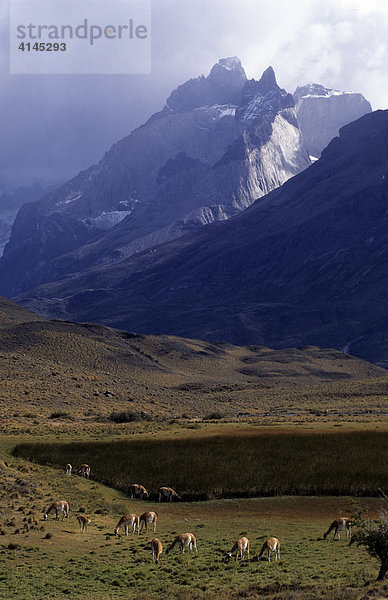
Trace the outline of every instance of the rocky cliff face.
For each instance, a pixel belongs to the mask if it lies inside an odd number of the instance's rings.
[[[17,214],[21,206],[26,203],[36,201],[47,193],[43,187],[37,183],[30,186],[19,187],[10,191],[5,185],[0,183],[0,257],[2,254],[5,246],[8,242],[11,236],[12,228],[14,222]]]
[[[93,166],[42,200],[23,207],[16,219],[10,242],[6,247],[0,265],[0,291],[11,296],[42,283],[57,280],[72,273],[118,262],[139,251],[180,236],[205,224],[228,219],[308,166],[310,162],[295,115],[293,98],[277,85],[273,70],[269,68],[259,81],[248,81],[239,60],[235,57],[220,60],[207,75],[188,81],[170,95],[163,110],[151,117],[149,121],[112,147],[97,166]]]
[[[259,344],[281,347],[315,344],[339,348],[388,367],[388,281],[386,272],[388,259],[388,111],[377,111],[347,125],[322,153],[322,157],[310,167],[229,221],[218,223],[187,236],[130,258],[115,266],[103,268],[32,291],[17,300],[30,308],[43,310],[46,314],[83,321],[94,321],[144,333],[170,333],[214,341],[225,340],[240,344]],[[168,167],[174,173],[180,166],[172,162]]]
[[[372,111],[371,105],[361,93],[343,92],[326,88],[321,85],[311,83],[302,87],[298,87],[293,95],[299,124],[311,156],[318,158],[323,150],[333,138],[337,136],[341,127]]]

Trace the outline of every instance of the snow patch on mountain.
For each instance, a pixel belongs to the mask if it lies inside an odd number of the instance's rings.
[[[80,199],[83,195],[83,193],[79,191],[75,192],[73,192],[69,194],[63,199],[56,203],[57,206],[65,205],[70,204]]]
[[[342,91],[325,87],[319,84],[311,83],[297,88],[294,94],[294,97],[297,101],[303,98],[328,98],[334,96],[355,95],[355,92],[349,91]]]
[[[265,110],[265,106],[264,106],[267,101],[265,97],[260,96],[256,96],[247,106],[242,116],[242,120],[246,122],[255,119],[259,114]]]
[[[303,98],[317,98],[326,97],[324,98],[335,96],[350,95],[354,95],[354,92],[343,91],[335,90],[327,90],[328,93],[322,94],[307,94],[300,97]]]
[[[103,212],[99,215],[93,218],[83,219],[83,222],[87,225],[91,225],[99,229],[103,230],[107,230],[111,229],[119,223],[126,217],[131,214],[132,210],[127,211],[115,211]]]
[[[235,116],[236,110],[237,107],[233,105],[214,105],[212,108],[216,110],[218,114],[217,115],[218,119],[226,116]]]

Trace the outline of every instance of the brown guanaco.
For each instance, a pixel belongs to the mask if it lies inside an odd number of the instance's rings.
[[[196,536],[191,533],[186,533],[178,535],[166,551],[167,555],[176,545],[179,546],[181,553],[184,553],[185,547],[189,547],[190,553],[194,548],[196,553],[198,553],[196,542]]]
[[[278,539],[274,537],[271,537],[266,540],[263,545],[259,554],[258,559],[259,561],[266,550],[268,554],[268,562],[270,562],[270,558],[271,552],[274,552],[275,556],[275,561],[279,559],[280,559],[280,543]]]
[[[153,561],[157,564],[159,563],[160,557],[163,550],[163,548],[162,544],[160,540],[156,538],[152,538],[149,542],[151,546]]]

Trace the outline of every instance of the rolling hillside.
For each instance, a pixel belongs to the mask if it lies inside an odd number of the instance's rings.
[[[44,423],[67,423],[73,428],[73,421],[94,422],[102,421],[113,412],[125,411],[141,419],[170,417],[203,418],[224,416],[229,419],[254,417],[262,419],[289,420],[301,418],[357,419],[380,418],[386,414],[386,389],[388,378],[384,370],[336,350],[310,347],[275,350],[259,346],[236,346],[226,343],[212,344],[202,341],[169,336],[146,336],[116,330],[97,325],[40,319],[9,301],[2,300],[2,317],[0,329],[1,425],[20,423],[27,427],[44,427]]]

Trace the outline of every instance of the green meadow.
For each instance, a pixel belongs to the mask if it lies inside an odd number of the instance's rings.
[[[0,564],[3,570],[1,581],[4,600],[63,598],[70,597],[75,600],[133,598],[150,599],[163,597],[181,599],[233,598],[237,597],[260,598],[264,596],[288,598],[308,597],[344,598],[342,587],[362,586],[375,579],[378,564],[361,550],[349,546],[346,540],[323,540],[322,535],[332,517],[344,511],[351,503],[350,499],[292,498],[285,497],[274,499],[253,499],[212,501],[205,503],[183,503],[158,505],[136,502],[128,503],[126,509],[139,512],[151,508],[159,511],[158,535],[165,549],[178,533],[190,531],[197,535],[198,555],[181,554],[176,550],[167,556],[163,553],[159,565],[153,565],[147,543],[153,534],[114,538],[113,530],[119,515],[112,507],[109,514],[101,515],[98,501],[86,502],[92,521],[87,534],[80,535],[73,510],[68,524],[51,519],[44,526],[45,532],[16,536],[18,548],[11,548],[7,538],[0,552]],[[251,560],[224,562],[224,554],[242,534],[248,536],[251,542]],[[256,557],[265,538],[275,534],[281,542],[281,558],[279,562],[256,561]],[[79,508],[74,498],[71,505]]]

